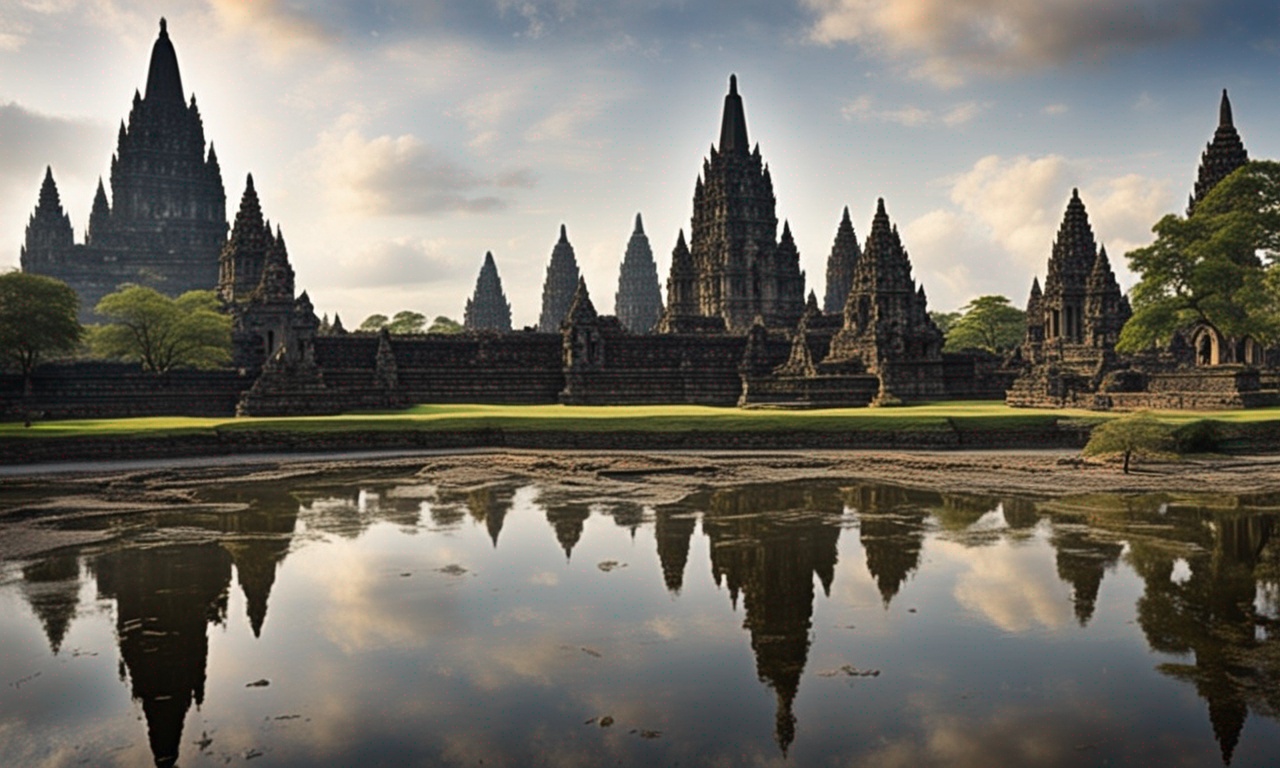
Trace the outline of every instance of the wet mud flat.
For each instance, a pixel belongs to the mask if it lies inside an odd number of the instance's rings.
[[[31,467],[31,474],[7,476],[0,484],[0,559],[22,558],[56,549],[108,541],[122,534],[117,521],[127,518],[147,527],[156,516],[176,511],[232,515],[241,507],[226,500],[225,490],[304,482],[309,488],[339,487],[355,478],[424,485],[459,494],[513,482],[536,483],[547,498],[590,498],[598,503],[671,504],[699,491],[736,486],[808,480],[835,482],[878,482],[945,493],[997,494],[1042,499],[1092,494],[1224,494],[1272,507],[1269,497],[1280,496],[1280,456],[1201,457],[1182,461],[1145,464],[1127,476],[1114,463],[1083,461],[1076,452],[1064,450],[1010,451],[842,451],[716,452],[482,451],[443,455],[339,458],[274,456],[224,465],[201,462],[138,463],[96,471],[88,464],[71,473]],[[218,502],[207,500],[216,489]]]

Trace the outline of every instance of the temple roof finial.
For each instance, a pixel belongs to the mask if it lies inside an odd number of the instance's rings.
[[[1232,110],[1227,91],[1224,87],[1220,107],[1220,116],[1219,127],[1233,127],[1233,119]]]
[[[725,99],[721,133],[718,149],[720,153],[728,153],[746,155],[750,153],[750,145],[746,125],[744,108],[742,99],[738,93],[736,75],[731,75],[730,82],[730,90]]]
[[[147,101],[176,102],[185,105],[180,74],[174,48],[169,38],[165,19],[161,17],[159,34],[153,46],[145,92]]]
[[[164,36],[167,35],[167,22],[165,17],[161,17],[159,21],[159,25],[160,35]]]

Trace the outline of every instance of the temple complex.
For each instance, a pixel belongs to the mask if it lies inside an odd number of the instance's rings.
[[[825,292],[822,311],[827,314],[842,314],[852,286],[854,270],[861,255],[860,249],[852,224],[848,207],[846,206],[827,262]]]
[[[625,329],[633,333],[650,333],[655,329],[663,310],[663,303],[658,281],[657,269],[649,241],[643,229],[641,215],[637,213],[634,228],[620,269],[618,290],[615,299],[615,314]]]
[[[546,273],[542,297],[542,307],[537,330],[543,333],[557,333],[573,301],[580,274],[573,248],[568,239],[566,227],[562,224],[559,239],[553,249]]]
[[[506,298],[492,253],[488,251],[479,274],[473,296],[467,302],[464,313],[464,328],[470,331],[485,331],[508,332],[512,331],[511,310],[510,305]]]
[[[111,203],[100,181],[83,244],[75,244],[69,218],[62,212],[51,168],[47,169],[36,210],[29,224],[20,257],[22,271],[51,276],[68,283],[81,297],[81,320],[88,321],[97,302],[124,282],[146,285],[172,296],[191,290],[212,290],[219,281],[219,254],[227,235],[225,197],[220,167],[211,144],[206,154],[203,124],[194,96],[185,100],[177,59],[164,19],[152,50],[145,95],[135,93],[127,124],[121,123],[110,175]]]

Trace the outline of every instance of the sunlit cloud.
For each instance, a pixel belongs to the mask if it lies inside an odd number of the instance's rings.
[[[841,108],[841,115],[847,120],[893,123],[907,127],[915,127],[940,124],[949,127],[959,126],[968,123],[981,114],[985,106],[976,102],[967,102],[939,109],[928,109],[912,105],[889,108],[878,107],[869,96],[864,95],[848,103]]]
[[[814,15],[809,38],[821,44],[853,43],[909,64],[912,75],[945,86],[956,86],[974,74],[1013,73],[1083,60],[1099,60],[1120,51],[1132,50],[1194,34],[1201,14],[1208,5],[1204,0],[1175,0],[1135,3],[1118,0],[1016,0],[994,3],[987,0],[803,0],[803,5]]]

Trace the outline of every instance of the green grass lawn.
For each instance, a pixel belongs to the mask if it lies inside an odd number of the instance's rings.
[[[1101,420],[1119,415],[1079,410],[1014,409],[996,401],[931,403],[899,407],[816,410],[752,410],[683,405],[661,406],[587,406],[419,405],[403,411],[289,418],[211,418],[163,417],[35,422],[29,429],[19,422],[0,423],[0,437],[43,438],[97,436],[167,436],[225,430],[253,430],[322,432],[400,430],[464,431],[487,429],[542,431],[676,431],[905,430],[1017,430],[1051,426],[1060,419]],[[1254,410],[1207,412],[1170,411],[1156,413],[1159,419],[1175,425],[1207,418],[1229,425],[1280,421],[1280,407]]]

